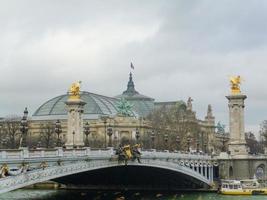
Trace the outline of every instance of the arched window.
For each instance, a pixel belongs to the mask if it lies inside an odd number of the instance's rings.
[[[229,168],[229,177],[232,178],[233,178],[233,167],[231,165]]]
[[[263,179],[265,176],[265,166],[266,165],[262,164],[260,165],[256,168],[256,170],[255,175],[257,179]]]

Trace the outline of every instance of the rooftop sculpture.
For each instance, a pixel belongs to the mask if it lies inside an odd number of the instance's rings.
[[[223,124],[220,123],[222,122],[218,122],[216,127],[217,129],[217,133],[220,134],[225,134],[225,125]]]
[[[133,116],[133,112],[132,109],[133,105],[128,102],[125,98],[119,98],[121,99],[117,102],[116,107],[118,110],[118,114],[124,116],[129,116],[127,117]]]
[[[69,99],[80,99],[80,93],[81,81],[76,82],[72,83],[72,84],[69,90]]]
[[[236,76],[234,77],[230,77],[231,91],[231,92],[233,95],[238,94],[240,94],[241,93],[240,86],[242,80],[240,76]]]

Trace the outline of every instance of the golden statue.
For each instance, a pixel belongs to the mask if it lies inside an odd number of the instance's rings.
[[[232,94],[239,94],[241,93],[240,86],[242,80],[240,76],[236,76],[238,77],[230,77],[231,91]]]
[[[69,99],[80,99],[80,93],[81,81],[77,81],[79,82],[72,83],[72,84],[69,90]]]

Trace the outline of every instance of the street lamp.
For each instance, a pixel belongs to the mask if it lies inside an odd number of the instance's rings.
[[[90,133],[90,127],[88,122],[86,122],[84,128],[84,132],[86,136],[85,142],[85,146],[88,147],[89,145],[89,141],[88,137]]]
[[[105,142],[104,146],[106,149],[107,145],[107,137],[106,139],[107,131],[107,127],[106,127],[108,116],[104,116],[100,119],[102,119],[104,124],[104,130],[105,128],[104,133],[104,144]]]
[[[61,146],[60,133],[62,133],[62,131],[61,124],[59,120],[57,120],[55,124],[55,132],[57,135],[57,141],[56,146],[59,147]]]
[[[165,147],[167,151],[168,138],[169,140],[167,132],[164,136],[165,146]]]
[[[190,152],[190,143],[191,139],[189,135],[187,138],[187,148],[188,146],[187,151]]]
[[[155,147],[155,133],[153,129],[151,133],[152,149],[156,148]]]
[[[109,123],[107,130],[107,134],[109,137],[109,141],[108,146],[111,147],[112,147],[112,140],[111,135],[112,137],[113,131],[111,126]]]
[[[196,150],[198,154],[199,151],[199,147],[200,143],[198,139],[197,138],[196,145],[197,145]]]
[[[140,134],[139,130],[140,129],[136,128],[135,136],[136,140],[136,144],[137,143],[139,142]]]
[[[8,142],[9,141],[5,138],[3,138],[1,142],[2,144],[3,149],[7,147],[6,146]]]
[[[75,134],[75,131],[72,132],[73,136],[73,148],[75,148],[75,144],[74,140],[75,136],[74,138]]]
[[[2,136],[2,130],[3,126],[4,125],[0,124],[0,139],[2,140],[3,139]]]
[[[204,153],[207,153],[207,143],[205,141],[204,146]]]
[[[180,136],[178,134],[176,137],[177,151],[179,150],[180,142]]]
[[[21,147],[26,147],[27,145],[27,140],[28,124],[27,119],[28,113],[27,106],[24,111],[24,114],[21,120],[20,125],[20,131],[22,135]]]

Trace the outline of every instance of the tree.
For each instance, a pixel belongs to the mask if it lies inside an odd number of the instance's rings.
[[[163,149],[166,145],[164,141],[164,137],[167,133],[168,137],[168,149],[172,150],[176,149],[178,144],[175,139],[178,134],[180,139],[179,145],[180,143],[179,150],[187,150],[188,146],[188,141],[190,141],[190,147],[196,149],[197,145],[200,141],[201,137],[199,133],[200,133],[200,127],[195,117],[195,113],[190,110],[187,110],[185,104],[177,104],[172,106],[163,106],[159,108],[154,110],[153,112],[149,114],[148,118],[151,122],[151,124],[156,133],[156,139],[157,143],[156,148]]]
[[[262,141],[265,147],[266,145],[267,147],[267,120],[264,120],[260,125],[260,136]]]
[[[56,141],[56,136],[54,130],[55,126],[54,128],[54,123],[50,122],[49,122],[45,124],[41,124],[41,131],[40,138],[41,146],[45,146],[43,147],[48,148],[53,147]]]
[[[256,139],[255,135],[251,132],[247,132],[246,134],[245,132],[245,138],[248,148],[249,146],[250,152],[250,153],[255,154],[257,154],[261,152],[260,144],[259,143]]]
[[[20,121],[21,117],[14,115],[10,115],[12,116],[8,116],[3,120],[2,125],[2,132],[1,137],[2,147],[5,148],[9,148],[13,149],[18,148],[20,139],[21,138],[20,127]]]

